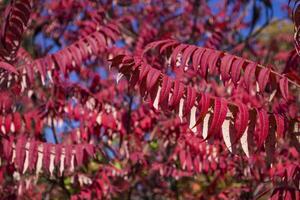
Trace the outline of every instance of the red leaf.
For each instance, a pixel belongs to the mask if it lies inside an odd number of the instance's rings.
[[[146,64],[144,65],[142,65],[140,73],[139,81],[141,82],[148,74],[151,68],[150,65]]]
[[[277,135],[279,138],[283,138],[284,136],[285,128],[285,124],[284,117],[282,115],[278,114],[274,114],[274,116],[276,123],[276,131]]]
[[[68,47],[68,49],[70,52],[75,62],[76,66],[80,66],[82,61],[82,59],[79,49],[74,45],[72,45]],[[72,61],[67,61],[70,62]]]
[[[196,46],[192,45],[191,45],[187,47],[184,51],[182,56],[181,65],[182,66],[184,67],[187,63],[188,59],[192,57],[191,56],[193,53],[197,48]]]
[[[129,85],[130,88],[135,88],[133,87],[137,84],[138,80],[139,82],[140,72],[138,68],[134,70],[131,77],[130,76]]]
[[[217,134],[221,129],[221,127],[226,117],[227,109],[227,102],[222,99],[218,98],[217,97],[214,101],[214,105],[213,118],[209,129],[207,138],[208,138],[212,135]]]
[[[182,83],[176,79],[174,82],[173,92],[169,103],[171,104],[168,104],[172,107],[176,107],[179,103],[179,102],[182,97],[184,93],[184,87]]]
[[[71,166],[72,151],[72,145],[64,145],[65,155],[65,167],[67,168]]]
[[[201,172],[200,169],[200,162],[199,155],[196,155],[196,156],[193,161],[194,166],[194,170],[199,173]]]
[[[10,129],[12,121],[12,116],[11,115],[7,115],[5,118],[5,129],[6,133],[10,133]]]
[[[241,70],[244,64],[245,60],[242,58],[237,58],[239,59],[235,59],[233,62],[231,69],[231,77],[234,84],[237,84],[240,78],[241,72]]]
[[[26,140],[25,136],[22,136],[18,138],[16,143],[16,147],[15,152],[16,150],[15,164],[20,171],[21,171],[22,173],[24,164],[25,156],[25,148]]]
[[[98,53],[98,49],[97,44],[94,38],[92,37],[88,37],[86,38],[89,45],[91,49],[92,53],[97,54]]]
[[[185,106],[184,115],[185,115],[190,112],[191,109],[195,103],[196,97],[196,93],[195,89],[191,87],[187,87],[187,93],[186,97]]]
[[[217,63],[220,57],[221,53],[222,52],[216,51],[214,53],[213,51],[210,55],[208,64],[209,68],[209,70],[210,74],[214,74],[216,73]]]
[[[192,171],[193,170],[193,166],[191,156],[191,154],[188,150],[186,153],[186,163],[187,169],[188,171]]]
[[[185,44],[181,44],[177,46],[173,51],[171,55],[171,63],[174,67],[176,64],[177,58],[179,53],[184,50],[184,49],[188,47],[189,46]]]
[[[269,120],[267,112],[263,109],[258,110],[257,108],[256,110],[258,117],[258,130],[257,134],[258,138],[258,147],[260,148],[266,139],[268,135],[269,131]]]
[[[252,83],[253,77],[254,77],[257,65],[257,63],[249,63],[246,68],[245,71],[243,78],[244,76],[244,83],[245,87],[249,92],[250,86]]]
[[[266,86],[268,82],[270,73],[270,69],[269,68],[265,68],[261,70],[258,77],[259,90],[260,92],[264,92]]]
[[[65,74],[66,70],[66,66],[65,55],[61,55],[61,53],[64,51],[61,51],[55,54],[54,55],[53,57],[56,62],[57,63],[59,68],[61,71],[61,72]]]
[[[225,55],[221,60],[220,73],[221,71],[222,80],[226,82],[226,81],[230,79],[230,72],[231,68],[234,58],[234,56],[230,55]]]
[[[241,139],[240,138],[246,129],[248,125],[249,115],[248,107],[241,103],[237,103],[239,111],[238,112],[237,116],[235,120],[235,125],[234,123],[235,128],[237,131],[237,139]]]
[[[280,91],[284,99],[287,101],[289,100],[289,91],[288,84],[288,80],[285,76],[284,78],[281,78],[279,82],[279,85]]]
[[[208,63],[209,57],[212,52],[213,51],[207,50],[203,53],[203,55],[200,61],[200,73],[201,77],[205,78],[205,80],[207,75]]]
[[[4,156],[8,162],[10,162],[12,155],[12,150],[14,149],[12,149],[14,138],[15,137],[9,137],[8,139],[4,139],[2,140],[3,142],[2,141],[3,145],[3,152]]]
[[[143,52],[143,54],[144,54],[151,49],[155,48],[160,45],[164,44],[165,43],[171,42],[175,41],[171,39],[166,39],[164,40],[156,41],[151,43],[146,46]]]
[[[56,166],[59,166],[62,153],[62,145],[60,144],[56,144],[55,147],[55,158],[54,162]]]
[[[181,149],[183,150],[180,150],[179,156],[180,162],[180,164],[183,170],[186,168],[186,154],[185,150]]]
[[[205,51],[205,49],[203,48],[199,48],[193,53],[192,62],[193,68],[196,73],[198,70],[198,66],[199,68],[200,61],[202,58],[203,54]]]
[[[16,132],[19,132],[21,128],[21,116],[19,112],[15,112],[13,116],[14,119],[13,120]]]
[[[0,68],[4,69],[10,72],[18,75],[18,73],[15,67],[8,63],[1,61],[0,62]]]
[[[90,144],[86,144],[85,147],[85,151],[87,152],[88,156],[94,156],[94,150],[95,152],[94,146]]]
[[[159,79],[160,73],[160,71],[156,69],[152,68],[151,68],[147,76],[147,81],[146,83],[148,91],[150,91],[156,84]]]
[[[172,46],[174,46],[178,44],[178,42],[176,41],[170,41],[172,42],[168,42],[161,46],[159,53],[161,54],[167,49]]]
[[[172,80],[167,76],[163,76],[162,82],[162,86],[160,96],[159,103],[161,103],[165,101],[166,99],[168,102],[169,95],[171,91],[172,85]]]
[[[44,170],[49,172],[50,159],[51,149],[52,145],[48,143],[43,143],[43,168],[46,169]]]
[[[210,98],[206,93],[202,93],[201,98],[199,103],[200,109],[200,119],[198,120],[202,120],[203,118],[206,114],[207,113],[210,106]],[[197,123],[198,125],[198,122]]]
[[[75,147],[76,152],[75,157],[76,155],[76,161],[78,166],[81,166],[83,162],[83,146],[81,145],[76,145],[76,149]]]
[[[28,166],[30,171],[33,171],[35,168],[38,156],[38,148],[39,142],[35,141],[31,141],[29,145],[29,155],[28,153],[29,161],[29,166]]]

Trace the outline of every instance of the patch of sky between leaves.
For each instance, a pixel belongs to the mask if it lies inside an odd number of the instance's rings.
[[[66,123],[66,121],[63,122],[61,126],[57,126],[55,127],[55,131],[57,135],[58,142],[61,143],[62,141],[63,133],[65,133],[74,130],[74,129],[79,127],[80,123],[79,122],[75,120],[71,120],[70,122]],[[53,130],[51,127],[47,126],[44,129],[44,135],[47,142],[50,143],[55,144],[55,139],[54,135]]]
[[[285,18],[287,17],[287,13],[284,11],[283,10],[282,6],[287,3],[287,0],[271,0],[272,4],[273,14],[273,19],[280,19]],[[220,2],[222,1],[216,0],[210,0],[208,3],[211,9],[213,14],[217,14],[220,8]],[[266,12],[262,11],[261,14],[262,14],[254,28],[254,30],[264,24],[266,20]],[[249,22],[250,22],[252,16],[253,6],[253,2],[255,1],[251,1],[247,7],[248,13],[246,17],[246,21]],[[250,31],[250,28],[246,28],[248,29],[241,29],[240,32],[243,37],[247,37]],[[256,1],[259,2],[263,2],[261,1]],[[219,6],[215,6],[218,5],[219,3]]]

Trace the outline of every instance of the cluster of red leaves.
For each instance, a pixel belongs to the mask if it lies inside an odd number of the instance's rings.
[[[102,1],[70,0],[46,1],[12,0],[5,6],[2,23],[0,54],[0,129],[1,147],[0,192],[4,199],[23,197],[39,198],[42,192],[50,198],[59,194],[59,198],[84,199],[107,199],[117,197],[157,199],[156,195],[172,199],[180,198],[191,199],[244,199],[258,198],[267,194],[274,199],[299,199],[299,108],[299,78],[296,72],[299,61],[295,52],[291,53],[282,75],[276,66],[257,64],[261,57],[267,57],[256,42],[247,46],[238,45],[239,29],[250,28],[252,32],[259,19],[259,7],[268,12],[271,8],[271,1],[220,1],[212,6],[207,1]],[[250,60],[248,51],[241,56],[236,50],[246,47],[257,58],[256,62]],[[247,6],[254,4],[251,25],[247,20]],[[44,178],[41,184],[35,185],[40,176]],[[231,53],[220,50],[233,47]],[[277,57],[285,57],[288,53],[282,52]],[[297,11],[294,20],[297,27]],[[124,75],[128,81],[121,80]],[[49,134],[54,138],[49,141]]]

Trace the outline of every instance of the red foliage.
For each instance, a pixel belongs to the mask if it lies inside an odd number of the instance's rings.
[[[190,0],[182,1],[114,1],[60,0],[56,1],[12,0],[1,4],[2,13],[0,43],[0,137],[1,142],[0,193],[2,199],[39,199],[44,198],[97,199],[256,199],[262,198],[281,199],[300,199],[300,178],[299,101],[300,78],[299,74],[300,14],[299,1],[295,1],[291,10],[287,3],[282,5],[292,16],[288,24],[295,24],[294,44],[288,34],[278,30],[275,37],[269,34],[269,43],[259,37],[265,28],[272,26],[273,2],[269,0],[205,1]],[[260,20],[267,21],[260,27]]]

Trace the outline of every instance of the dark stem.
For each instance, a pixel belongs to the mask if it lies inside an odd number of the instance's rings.
[[[53,121],[53,119],[52,117],[51,123],[52,131],[54,138],[56,144],[60,143],[58,141],[57,135]]]

